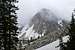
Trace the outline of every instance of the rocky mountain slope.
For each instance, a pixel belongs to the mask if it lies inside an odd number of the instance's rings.
[[[66,22],[66,21],[60,19],[60,21],[58,17],[56,17],[58,16],[54,14],[51,10],[47,9],[43,8],[45,9],[42,9],[34,15],[32,19],[31,20],[29,25],[27,24],[28,25],[21,28],[23,28],[20,33],[21,33],[20,36],[20,38],[24,38],[28,39],[29,38],[30,39],[32,37],[35,38],[33,37],[34,35],[37,36],[37,35],[40,36],[40,35],[43,36],[49,34],[51,34],[51,32],[59,32],[58,28],[61,27],[60,24],[64,26],[62,28],[64,29],[67,23]],[[33,34],[33,36],[31,35]],[[27,34],[27,38],[26,36]],[[53,36],[55,36],[54,34]],[[30,37],[28,36],[32,36]],[[22,35],[23,35],[23,36],[22,37]]]
[[[31,43],[30,46],[31,47],[35,49],[36,49],[50,43],[58,39],[60,35],[65,36],[66,34],[67,33],[66,26],[68,25],[66,21],[58,18],[57,15],[54,14],[51,10],[47,9],[42,9],[34,15],[30,22],[30,24],[28,24],[28,25],[23,27],[23,29],[21,29],[19,36],[18,34],[19,39],[21,39],[26,40],[25,43],[23,43],[23,46],[29,42],[27,40],[31,40],[32,39],[37,39],[34,41],[30,42]],[[29,45],[24,46],[27,47],[29,47]],[[64,29],[66,32],[66,33],[64,33]],[[39,37],[39,38],[38,39],[38,37]]]
[[[39,32],[37,33],[42,34],[44,31],[44,34],[47,34],[54,31],[58,31],[59,26],[58,22],[61,21],[58,19],[60,18],[56,16],[58,15],[56,15],[51,11],[48,9],[44,9],[46,8],[42,9],[41,9],[38,13],[37,12],[31,20],[30,25],[31,27],[34,23],[34,28],[32,28],[36,31],[34,32]],[[63,24],[64,26],[65,24],[64,20],[61,20]]]

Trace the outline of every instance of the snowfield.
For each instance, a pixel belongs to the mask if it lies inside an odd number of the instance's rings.
[[[59,39],[49,44],[37,49],[35,50],[59,50],[59,46],[58,48],[54,48],[59,45]],[[63,42],[67,42],[67,41],[69,38],[69,36],[65,36],[64,38],[63,36]]]
[[[41,38],[41,34],[39,34],[33,30],[34,25],[32,25],[32,26],[28,28],[28,25],[24,27],[21,32],[18,36],[19,39],[23,39],[28,40],[29,39],[30,40],[32,36],[32,39],[34,39],[38,38],[39,35]],[[44,35],[43,34],[43,36],[44,36]]]

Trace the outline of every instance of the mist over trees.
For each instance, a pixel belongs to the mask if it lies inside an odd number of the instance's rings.
[[[25,30],[25,32],[22,33],[25,33],[25,34],[22,34],[23,39],[20,41],[20,39],[18,37],[19,34],[18,33],[20,33],[21,36],[21,32],[18,32],[17,30],[22,31],[22,29],[24,28],[24,26],[22,26],[20,29],[18,28],[17,24],[19,24],[17,23],[17,13],[16,13],[16,10],[18,10],[18,7],[15,6],[15,3],[18,3],[18,1],[17,0],[0,0],[0,50],[25,50],[25,49],[27,50],[27,49],[31,50],[30,49],[33,50],[33,49],[36,49],[41,47],[54,41],[57,40],[57,38],[59,38],[59,46],[56,47],[60,47],[60,50],[72,50],[75,49],[75,20],[74,17],[75,17],[75,9],[74,12],[72,12],[71,21],[68,27],[68,33],[66,34],[66,32],[65,32],[66,31],[66,28],[61,26],[60,26],[61,28],[59,28],[58,19],[56,18],[56,15],[53,14],[53,13],[51,13],[52,12],[46,9],[44,9],[40,12],[35,15],[34,18],[32,19],[31,24],[32,27],[31,27],[32,29],[30,29],[30,31],[28,32],[27,33],[30,33],[30,34],[28,34],[29,35],[31,34],[32,35],[30,39],[24,39],[25,36],[24,35],[26,35],[26,32],[30,27],[27,28],[27,30]],[[62,38],[63,36],[69,35],[69,40],[65,43],[64,43]],[[34,39],[34,37],[36,37],[36,36],[33,37],[32,38],[33,34],[37,35],[35,33],[37,33],[38,34],[38,37]],[[62,23],[65,23],[63,25],[66,25],[66,22],[64,20],[61,24],[62,25]],[[18,44],[19,44],[19,49],[17,49],[18,48]],[[51,16],[51,18],[46,18]],[[45,33],[43,34],[44,31]],[[33,27],[32,25],[34,25]],[[33,33],[31,34],[31,32]],[[40,37],[39,35],[41,35]],[[23,45],[25,43],[25,45]],[[27,49],[26,49],[27,46]],[[58,30],[58,29],[60,29]],[[34,30],[36,30],[34,31]],[[50,30],[52,30],[50,31]],[[60,32],[59,31],[60,30]],[[63,31],[63,30],[65,30]],[[53,31],[55,31],[53,32]],[[60,36],[58,37],[58,36]],[[45,31],[46,31],[46,32]],[[27,38],[28,38],[28,37]],[[30,48],[29,48],[30,47]]]

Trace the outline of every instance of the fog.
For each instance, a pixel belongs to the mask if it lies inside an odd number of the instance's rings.
[[[57,13],[57,16],[65,19],[70,20],[71,15],[72,11],[75,7],[75,0],[19,0],[19,3],[17,5],[19,8],[18,12],[17,10],[18,19],[18,23],[21,25],[27,24],[29,21],[40,9],[45,8],[49,9],[55,13],[56,15]]]

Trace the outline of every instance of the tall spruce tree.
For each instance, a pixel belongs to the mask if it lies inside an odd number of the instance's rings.
[[[75,14],[75,9],[73,13],[72,11],[71,21],[69,30],[69,34],[68,32],[70,38],[69,39],[66,44],[67,46],[65,50],[74,50],[75,48],[75,18],[74,20]]]
[[[69,33],[71,34],[69,34],[70,38],[69,40],[68,47],[71,49],[69,50],[74,50],[75,48],[75,18],[74,20],[75,14],[74,15],[75,11],[75,9],[73,13],[72,12],[72,17],[70,27]]]
[[[58,23],[59,24],[59,28],[58,29],[60,34],[59,37],[59,45],[55,47],[57,48],[58,47],[60,47],[60,50],[64,50],[63,38],[62,37],[64,30],[62,25],[61,27],[62,23],[60,23],[62,22]]]
[[[18,2],[15,0],[0,0],[0,50],[10,50],[14,49],[15,50],[16,48],[16,47],[18,40],[17,35],[17,31],[18,27],[16,26],[17,22],[17,18],[15,10],[19,10],[18,9],[15,5],[16,4],[13,4]]]

